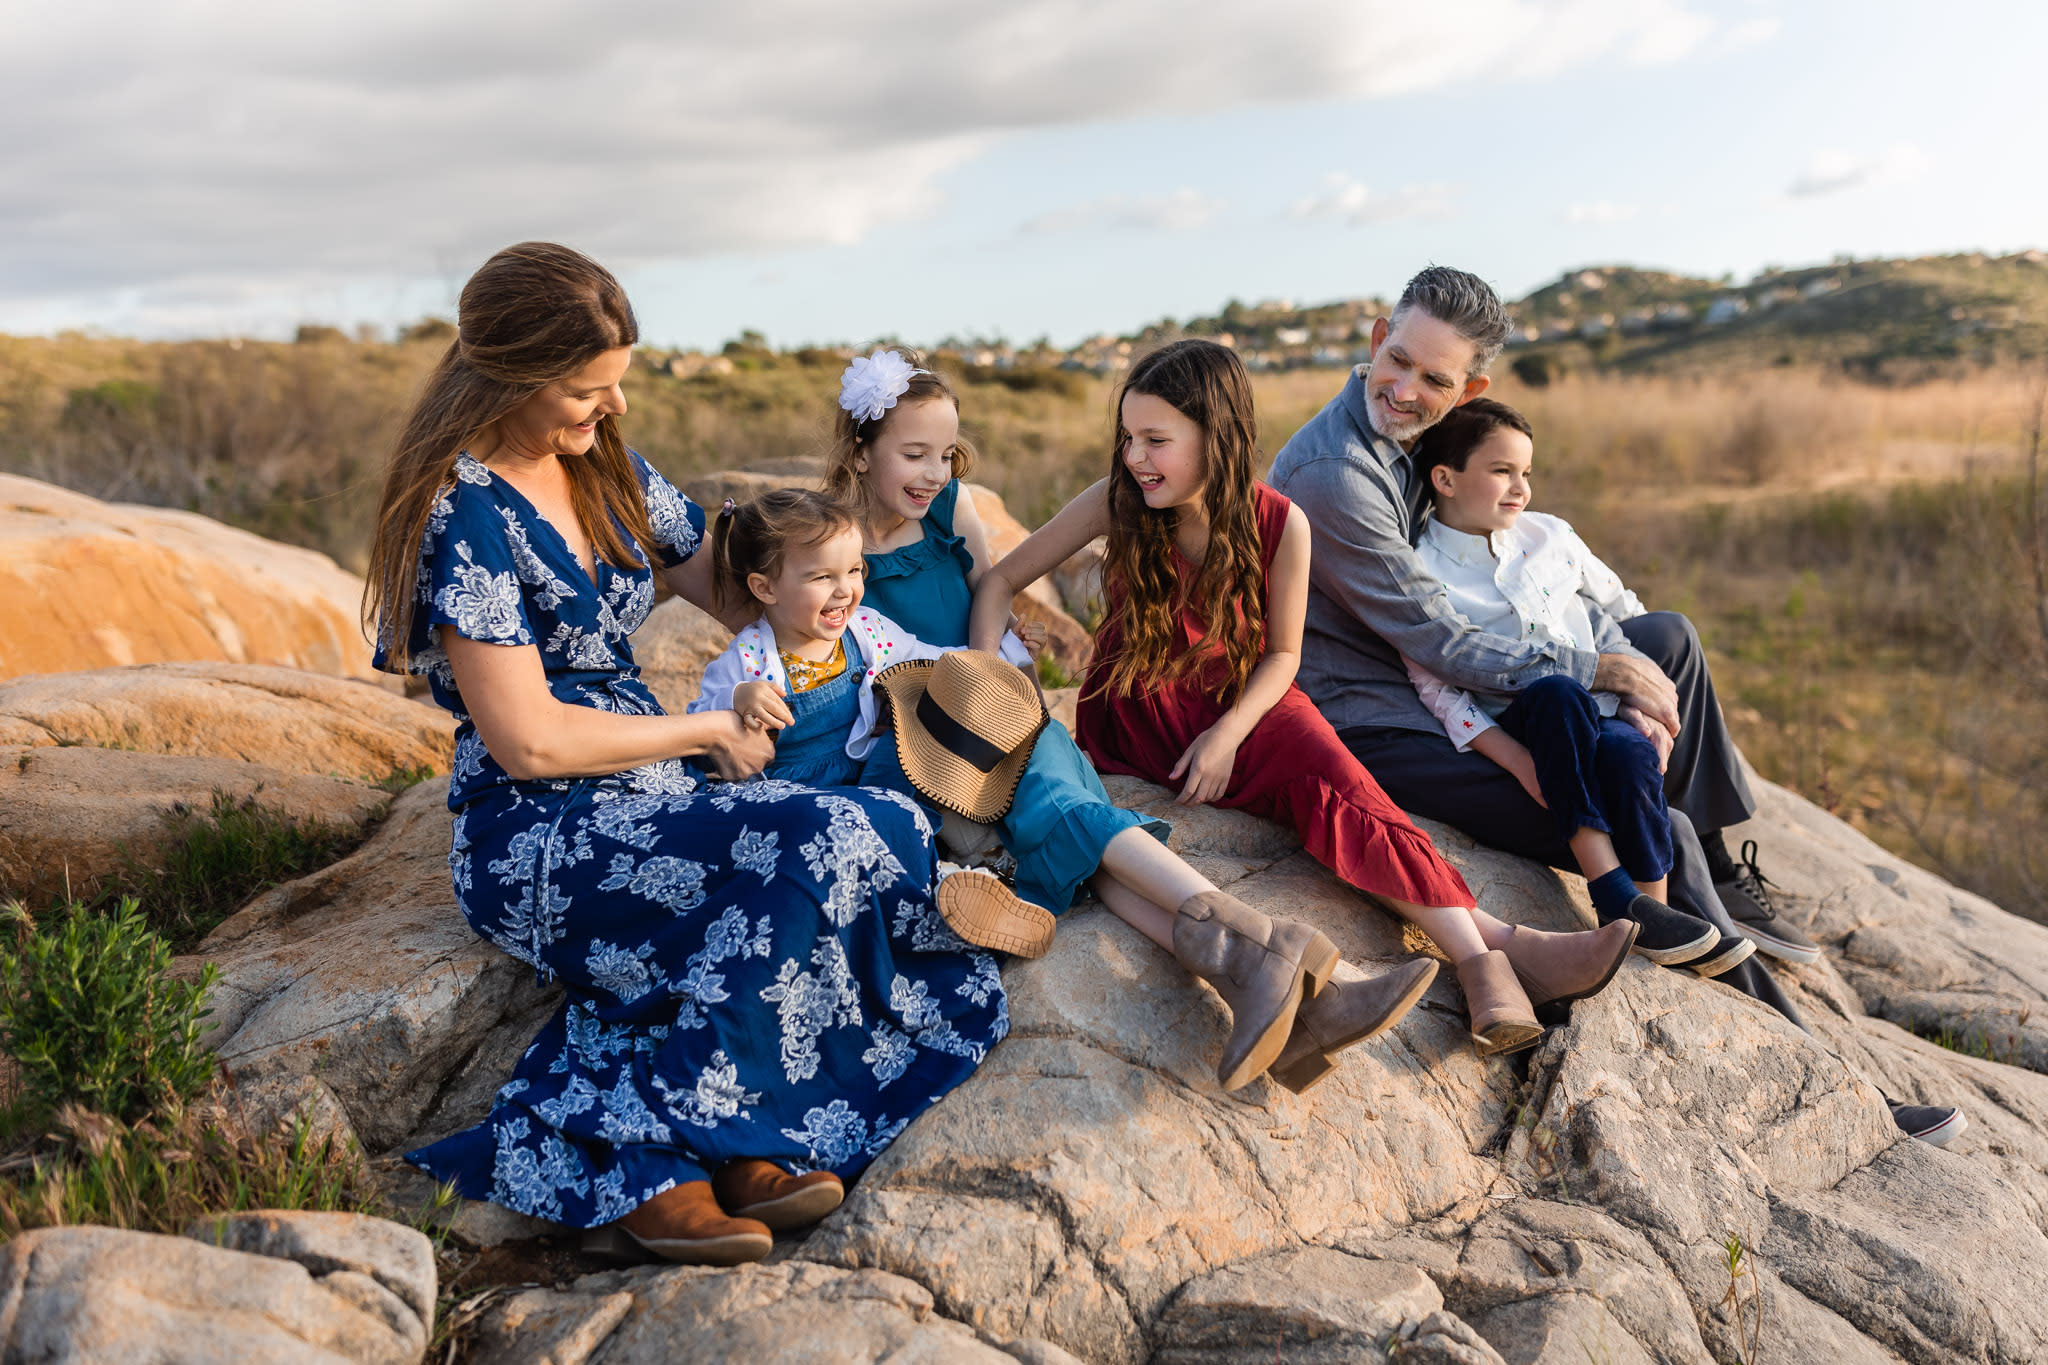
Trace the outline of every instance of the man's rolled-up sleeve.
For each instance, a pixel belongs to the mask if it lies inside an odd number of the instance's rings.
[[[1481,630],[1452,606],[1440,580],[1428,572],[1403,533],[1394,497],[1398,495],[1351,461],[1325,458],[1298,467],[1289,483],[1288,496],[1308,510],[1312,531],[1311,579],[1324,596],[1439,678],[1460,688],[1510,694],[1541,678],[1564,672],[1590,688],[1599,654],[1549,641],[1512,639]]]

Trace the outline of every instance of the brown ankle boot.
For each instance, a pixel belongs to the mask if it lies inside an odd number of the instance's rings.
[[[772,1248],[772,1236],[762,1221],[727,1216],[715,1200],[710,1181],[693,1181],[674,1187],[652,1198],[616,1223],[639,1246],[667,1260],[685,1264],[730,1266],[764,1259]]]
[[[1301,1000],[1322,990],[1337,962],[1336,948],[1323,934],[1303,924],[1268,917],[1226,893],[1212,890],[1190,898],[1179,907],[1174,928],[1174,953],[1179,963],[1217,990],[1231,1010],[1233,1026],[1218,1067],[1219,1084],[1225,1092],[1238,1089],[1270,1065],[1284,1046]]]
[[[1623,918],[1596,930],[1567,933],[1548,932],[1512,925],[1513,936],[1502,950],[1507,955],[1533,1004],[1566,1003],[1589,997],[1602,990],[1619,970],[1635,942],[1638,925]]]
[[[1394,1025],[1421,997],[1436,977],[1437,962],[1427,957],[1414,959],[1393,970],[1363,981],[1335,980],[1313,999],[1302,1002],[1286,1044],[1268,1072],[1275,1082],[1297,1093],[1304,1092],[1336,1068],[1335,1054],[1352,1045],[1373,1038]]]
[[[998,877],[978,869],[951,872],[940,880],[934,898],[943,919],[953,932],[968,943],[1028,959],[1039,958],[1051,947],[1057,922],[1049,911],[1020,897]]]
[[[727,1163],[715,1173],[711,1187],[719,1205],[735,1218],[756,1220],[775,1232],[813,1225],[838,1207],[845,1195],[839,1177],[825,1170],[795,1176],[766,1160],[744,1159]]]
[[[1497,950],[1476,955],[1456,965],[1459,980],[1467,1000],[1470,1030],[1478,1055],[1484,1057],[1531,1047],[1541,1038],[1542,1030],[1535,1019],[1533,1009],[1506,954]]]

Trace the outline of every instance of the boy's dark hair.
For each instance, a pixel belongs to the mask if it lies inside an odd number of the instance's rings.
[[[1413,453],[1418,476],[1427,483],[1434,468],[1443,465],[1461,473],[1466,467],[1472,452],[1496,431],[1507,427],[1533,439],[1533,431],[1528,421],[1516,409],[1499,401],[1481,397],[1453,409],[1419,439]]]
[[[1452,267],[1432,265],[1417,273],[1407,283],[1393,311],[1392,320],[1397,323],[1410,309],[1419,309],[1451,327],[1476,348],[1467,378],[1483,375],[1505,346],[1512,329],[1511,319],[1495,291],[1479,276]]]

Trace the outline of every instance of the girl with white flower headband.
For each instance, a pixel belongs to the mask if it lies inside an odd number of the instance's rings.
[[[1327,938],[1304,925],[1269,918],[1218,889],[1165,845],[1169,825],[1115,806],[1064,725],[1044,729],[996,834],[1017,862],[1016,889],[1023,897],[1059,915],[1088,881],[1111,910],[1144,932],[1164,916],[1186,927],[1162,945],[1216,988],[1233,1012],[1233,1029],[1217,1071],[1224,1089],[1235,1089],[1270,1067],[1278,1080],[1298,1089],[1328,1073],[1324,1055],[1389,1028],[1426,988],[1434,964],[1421,963],[1372,980],[1350,979],[1328,985],[1338,956]],[[834,443],[827,460],[826,491],[857,509],[867,563],[866,604],[941,648],[966,645],[974,587],[993,562],[984,528],[961,484],[975,456],[959,431],[958,396],[944,378],[894,349],[855,359],[844,372]],[[1002,656],[1028,668],[1028,657],[1012,634],[1002,642]],[[1295,1023],[1298,1011],[1317,1020],[1315,1028]],[[1300,1010],[1308,997],[1317,997],[1315,1011]]]

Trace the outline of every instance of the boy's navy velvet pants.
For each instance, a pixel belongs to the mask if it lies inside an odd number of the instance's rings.
[[[1654,744],[1626,721],[1601,716],[1595,697],[1573,678],[1560,674],[1541,679],[1524,688],[1496,721],[1501,729],[1529,749],[1558,840],[1568,844],[1578,830],[1589,827],[1609,834],[1622,867],[1639,884],[1665,879],[1673,864],[1671,828],[1663,787],[1664,779]]]

